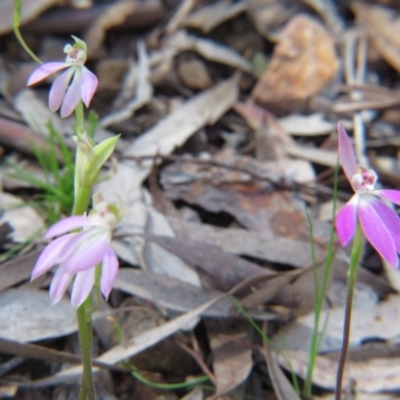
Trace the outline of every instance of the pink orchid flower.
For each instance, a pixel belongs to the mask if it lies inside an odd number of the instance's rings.
[[[397,253],[400,252],[400,220],[398,214],[389,206],[385,203],[384,199],[388,200],[400,206],[400,191],[387,189],[377,190],[374,187],[377,180],[377,174],[372,170],[368,170],[362,167],[358,167],[353,147],[349,138],[342,124],[338,122],[339,156],[345,174],[355,193],[351,199],[342,207],[336,216],[335,221],[335,225],[338,236],[342,246],[346,246],[354,236],[357,224],[360,223],[363,231],[367,239],[376,250],[388,263],[394,267],[398,267],[398,257]]]
[[[65,69],[65,71],[54,80],[49,95],[49,107],[51,111],[55,112],[61,107],[60,113],[63,118],[69,116],[75,109],[81,100],[88,107],[95,92],[98,85],[98,78],[84,66],[86,61],[87,53],[86,43],[76,37],[72,36],[76,43],[72,46],[69,44],[64,47],[64,52],[67,54],[65,62],[53,62],[45,63],[40,66],[33,72],[26,85],[30,86],[42,81],[51,75],[57,72]]]
[[[31,281],[45,273],[55,265],[59,266],[53,278],[49,291],[53,304],[59,302],[75,275],[71,297],[71,303],[77,309],[89,295],[95,283],[95,274],[96,266],[101,263],[100,290],[107,299],[114,284],[118,270],[118,260],[110,244],[112,232],[118,221],[117,214],[114,208],[101,200],[88,216],[74,216],[68,217],[56,223],[50,227],[45,236],[47,238],[59,237],[49,244],[43,251],[37,261],[32,272]],[[80,232],[68,233],[79,228],[83,228]]]

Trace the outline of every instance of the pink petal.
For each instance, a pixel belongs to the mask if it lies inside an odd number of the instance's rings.
[[[360,197],[358,209],[358,216],[364,233],[366,237],[371,244],[381,256],[383,258],[392,266],[397,267],[398,263],[398,258],[395,244],[392,238],[391,232],[387,228],[382,218],[375,208],[377,204],[372,205],[373,202],[380,202],[377,198],[371,195],[365,194]]]
[[[57,72],[70,66],[70,65],[64,62],[51,62],[43,64],[33,71],[33,72],[29,78],[27,84],[29,86],[39,82],[43,80],[52,74]]]
[[[341,245],[344,247],[350,242],[353,237],[355,233],[357,222],[357,213],[358,201],[359,195],[354,195],[348,203],[347,203],[340,209],[335,218],[335,226]]]
[[[68,88],[63,101],[61,108],[60,114],[62,118],[64,118],[70,115],[74,111],[78,104],[81,100],[81,88],[82,76],[81,69],[77,66],[72,82]]]
[[[62,261],[60,254],[66,244],[68,247],[68,242],[72,239],[75,234],[70,234],[58,238],[45,247],[45,248],[40,255],[33,269],[31,276],[32,281],[46,272],[52,267]]]
[[[82,101],[88,108],[89,106],[92,98],[97,88],[98,84],[98,80],[96,76],[90,71],[85,67],[83,65],[82,70],[81,95]]]
[[[70,68],[58,76],[53,83],[49,95],[49,106],[50,110],[54,112],[59,109],[63,101],[70,82],[71,78],[74,73],[74,68],[70,67]]]
[[[339,152],[339,156],[341,164],[348,180],[350,183],[353,176],[357,171],[358,166],[357,163],[353,147],[351,142],[341,122],[339,122],[337,126],[338,130]]]
[[[398,205],[400,205],[400,191],[398,190],[382,189],[384,190],[377,190],[372,193],[375,194],[385,198]]]
[[[79,272],[76,276],[73,286],[71,297],[71,303],[73,307],[78,308],[88,297],[92,289],[94,284],[95,274],[95,267],[85,271]]]
[[[65,260],[64,264],[67,271],[74,274],[75,273],[89,269],[94,267],[101,262],[106,252],[109,245],[105,240],[97,237],[93,237],[88,240],[82,241],[79,245],[74,248],[74,252]]]
[[[68,287],[73,277],[73,275],[65,271],[65,269],[60,266],[57,271],[53,278],[50,288],[49,293],[52,300],[53,304],[55,304],[60,301]]]
[[[398,252],[400,252],[400,220],[398,215],[393,209],[383,202],[378,200],[379,201],[374,201],[370,202],[371,205],[375,210],[390,233],[393,241],[395,245]]]
[[[90,225],[88,217],[84,216],[73,216],[62,219],[50,227],[46,233],[45,237],[50,238],[61,235],[76,229],[85,227]]]
[[[104,256],[102,265],[101,284],[101,290],[106,299],[107,299],[111,291],[118,272],[118,259],[110,245],[108,248]]]

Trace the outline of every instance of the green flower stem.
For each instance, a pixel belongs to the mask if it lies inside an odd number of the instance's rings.
[[[362,249],[363,238],[362,229],[358,223],[353,243],[353,247],[350,260],[350,265],[348,273],[347,291],[344,320],[342,348],[338,365],[336,383],[336,387],[335,400],[341,400],[342,384],[344,369],[348,350],[351,325],[351,317],[353,297],[359,262]]]
[[[14,0],[14,6],[13,27],[14,33],[17,39],[28,55],[35,61],[39,64],[42,64],[42,61],[34,54],[26,43],[21,34],[19,29],[21,16],[22,12],[22,1],[20,0]]]
[[[91,186],[78,186],[76,190],[76,192],[74,204],[72,212],[72,215],[83,215],[87,210],[90,200],[91,193],[92,189]]]
[[[81,354],[82,352],[83,369],[82,382],[79,400],[95,400],[91,363],[92,341],[92,337],[91,300],[91,296],[89,296],[77,310],[77,316],[80,340]]]
[[[91,296],[89,296],[77,310],[77,317],[79,334],[83,368],[81,389],[79,400],[95,400],[91,362],[92,356],[92,321],[91,317],[92,311]],[[81,186],[78,177],[78,171],[79,157],[82,156],[79,146],[77,148],[75,164],[75,198],[72,215],[81,215],[86,212],[89,204],[92,190],[92,186]],[[76,122],[75,130],[78,136],[84,134],[84,118],[82,101],[75,110]]]
[[[77,106],[75,110],[75,119],[76,117],[75,128],[76,133],[79,137],[83,135],[85,131],[84,116],[84,109],[82,101],[80,101]]]

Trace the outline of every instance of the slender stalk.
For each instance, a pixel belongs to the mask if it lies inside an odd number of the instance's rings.
[[[22,12],[22,1],[20,0],[14,0],[14,6],[13,27],[14,33],[17,39],[28,55],[35,61],[39,64],[42,64],[42,61],[34,54],[26,43],[21,34],[19,29],[21,16]]]
[[[89,296],[77,310],[77,317],[79,334],[82,360],[83,366],[82,381],[79,400],[94,400],[95,398],[91,363],[92,359],[92,321],[91,317],[92,311],[92,307],[91,296]],[[78,177],[79,162],[80,150],[78,145],[77,150],[75,164],[75,197],[72,215],[81,215],[86,212],[90,201],[91,191],[91,186],[81,186]],[[84,131],[84,125],[83,106],[81,102],[75,111],[76,121],[75,131],[78,135],[82,135]]]
[[[353,243],[353,247],[350,261],[350,265],[348,273],[347,291],[344,320],[343,335],[342,347],[337,371],[336,386],[335,400],[341,400],[343,375],[348,351],[351,325],[351,315],[352,311],[353,297],[357,274],[359,262],[361,254],[363,237],[362,230],[358,223]]]
[[[77,310],[77,316],[82,357],[83,367],[82,383],[81,387],[79,400],[95,400],[94,389],[91,365],[92,339],[91,301],[91,297],[90,295]]]
[[[319,335],[320,318],[331,273],[331,269],[334,257],[334,241],[335,237],[334,232],[334,225],[332,224],[326,259],[323,272],[322,283],[318,280],[317,267],[315,252],[315,245],[313,225],[310,217],[308,213],[306,213],[308,222],[310,229],[310,233],[311,253],[313,264],[314,301],[314,325],[310,344],[308,368],[304,388],[304,394],[307,399],[311,399],[312,395],[312,378],[319,347],[323,337],[323,333]],[[338,162],[335,169],[334,182],[332,218],[334,221],[336,213],[337,189],[337,179],[339,167]]]

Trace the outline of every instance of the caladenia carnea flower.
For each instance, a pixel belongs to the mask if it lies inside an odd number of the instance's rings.
[[[397,214],[384,200],[388,200],[400,206],[400,191],[386,189],[378,190],[374,188],[377,180],[377,175],[372,169],[368,170],[358,166],[352,144],[342,124],[338,123],[339,155],[340,161],[346,176],[350,183],[355,193],[351,199],[340,209],[335,219],[335,225],[338,236],[342,246],[346,246],[354,236],[358,222],[360,224],[366,238],[377,251],[388,263],[394,267],[398,267],[398,257],[397,253],[400,252],[400,220]]]
[[[74,45],[67,44],[64,48],[64,52],[67,54],[65,62],[51,62],[45,63],[38,67],[31,75],[27,83],[28,87],[44,80],[51,75],[62,70],[66,70],[56,78],[53,83],[49,95],[49,108],[54,112],[61,108],[60,114],[63,118],[69,116],[75,109],[81,100],[88,107],[95,92],[98,85],[98,78],[84,66],[87,55],[87,47],[85,42],[72,35],[75,41]]]
[[[50,287],[50,297],[55,305],[61,298],[74,278],[71,298],[72,305],[77,308],[85,301],[90,294],[95,282],[97,268],[101,268],[100,281],[100,289],[104,296],[108,299],[118,271],[118,260],[110,244],[113,230],[121,217],[117,207],[104,202],[99,194],[94,194],[93,199],[94,207],[88,216],[72,216],[61,220],[49,228],[44,237],[49,238],[58,237],[46,247],[38,258],[31,275],[31,281],[43,274],[55,265],[59,265]]]

